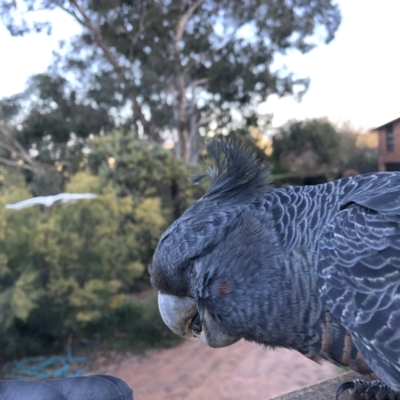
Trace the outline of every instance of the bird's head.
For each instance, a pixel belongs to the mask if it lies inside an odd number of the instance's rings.
[[[208,145],[208,151],[215,160],[214,167],[208,171],[213,181],[210,190],[190,207],[179,219],[172,224],[162,236],[155,251],[149,270],[152,284],[159,292],[159,309],[164,322],[173,332],[187,339],[198,339],[212,347],[225,347],[243,338],[257,341],[258,334],[255,320],[260,317],[263,300],[259,298],[265,294],[265,280],[274,278],[266,275],[265,268],[261,268],[273,253],[275,239],[273,227],[268,222],[268,213],[262,203],[262,194],[269,188],[270,182],[267,167],[248,149],[228,141],[215,141]],[[248,337],[248,331],[253,331],[253,337]]]

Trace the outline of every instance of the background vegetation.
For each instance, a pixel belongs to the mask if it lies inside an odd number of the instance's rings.
[[[306,53],[320,43],[328,43],[333,39],[341,20],[340,10],[333,0],[320,0],[312,2],[301,0],[282,1],[270,0],[179,0],[175,1],[159,0],[22,0],[17,4],[9,0],[0,0],[0,18],[12,35],[23,35],[35,30],[51,32],[51,22],[40,19],[40,10],[62,10],[73,18],[82,28],[82,33],[61,48],[48,73],[31,82],[36,90],[36,100],[30,114],[32,119],[41,124],[41,115],[51,116],[64,125],[83,127],[74,131],[77,138],[86,139],[88,125],[81,116],[89,113],[93,118],[92,134],[110,126],[110,120],[159,144],[167,136],[173,136],[178,157],[195,163],[201,149],[200,133],[206,134],[211,124],[221,131],[242,123],[233,118],[231,109],[237,109],[253,120],[258,106],[270,94],[302,96],[308,86],[308,77],[298,77],[293,72],[274,66],[275,56],[294,50]],[[70,129],[62,129],[53,136],[54,130],[49,133],[54,140],[68,142]],[[31,135],[24,128],[21,132]]]
[[[115,348],[127,346],[141,349],[160,344],[168,345],[177,340],[160,321],[154,294],[139,302],[140,294],[149,290],[147,266],[162,231],[206,190],[207,179],[197,186],[190,185],[189,177],[199,173],[198,162],[204,148],[204,138],[221,135],[243,141],[270,165],[277,185],[320,183],[350,173],[367,172],[376,169],[376,147],[349,129],[336,127],[326,120],[291,121],[273,135],[269,128],[270,117],[258,115],[257,108],[270,94],[302,96],[308,88],[308,78],[274,66],[275,56],[291,51],[308,52],[322,41],[327,43],[333,39],[341,18],[338,8],[331,0],[313,2],[262,0],[243,1],[223,0],[195,0],[191,1],[121,0],[15,1],[0,0],[0,18],[12,35],[24,35],[34,30],[51,32],[50,21],[36,21],[37,10],[63,9],[82,26],[81,34],[61,46],[47,72],[31,77],[24,92],[0,100],[0,353],[8,358],[57,351],[64,347],[68,335],[93,340],[110,340]],[[18,211],[6,209],[5,205],[36,196],[57,194],[63,191],[77,193],[97,193],[97,199],[43,208],[36,207]]]
[[[122,333],[124,345],[133,347],[166,344],[173,343],[172,337],[164,327],[156,310],[156,302],[154,296],[144,303],[132,302],[132,294],[149,289],[146,268],[159,238],[164,229],[204,192],[207,181],[200,186],[190,185],[189,177],[199,172],[199,167],[188,165],[176,158],[172,151],[136,138],[132,135],[117,131],[91,140],[75,174],[63,175],[62,170],[58,171],[64,181],[64,190],[73,193],[96,193],[99,198],[45,208],[30,208],[19,211],[5,209],[5,205],[29,198],[39,187],[39,180],[19,170],[3,166],[0,172],[0,352],[8,357],[47,352],[61,348],[69,334],[79,337],[99,337],[106,339]],[[357,135],[349,132],[340,132],[327,121],[314,120],[287,124],[273,138],[273,153],[268,157],[260,146],[257,150],[273,168],[277,185],[286,184],[319,183],[338,177],[351,167],[365,173],[376,166],[376,149],[357,143]],[[257,139],[249,133],[241,136],[237,131],[231,135],[244,138],[249,146],[257,147]],[[46,180],[46,170],[40,178]],[[49,186],[43,185],[39,192]]]
[[[5,209],[5,205],[31,197],[26,177],[18,171],[1,168],[0,209],[1,236],[0,241],[0,353],[10,356],[39,353],[64,346],[67,335],[82,336],[95,334],[100,327],[104,338],[116,330],[132,330],[132,342],[145,335],[150,343],[169,339],[155,310],[155,299],[151,298],[145,314],[142,305],[133,304],[128,295],[149,288],[146,269],[161,232],[203,192],[203,187],[189,184],[190,170],[169,151],[117,132],[93,140],[84,167],[69,178],[64,190],[74,193],[97,193],[97,199],[39,209],[35,207],[18,211]]]

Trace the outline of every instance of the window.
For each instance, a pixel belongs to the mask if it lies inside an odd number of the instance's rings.
[[[393,152],[394,150],[394,141],[393,126],[392,124],[388,124],[386,127],[386,148],[387,152]]]
[[[385,170],[389,172],[396,171],[400,171],[400,163],[386,163],[385,166]]]

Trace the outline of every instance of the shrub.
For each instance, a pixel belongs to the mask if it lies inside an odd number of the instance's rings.
[[[109,335],[106,321],[122,330],[127,329],[139,343],[142,339],[154,343],[164,339],[167,329],[161,321],[155,302],[144,305],[137,305],[126,300],[132,292],[149,287],[147,266],[161,233],[190,204],[203,193],[203,186],[193,187],[189,182],[190,170],[169,151],[136,139],[115,134],[94,139],[89,158],[90,172],[83,170],[71,176],[64,191],[75,193],[97,193],[97,199],[79,201],[73,204],[57,204],[49,208],[32,207],[18,211],[5,209],[4,205],[31,197],[24,179],[14,171],[1,170],[0,206],[0,353],[10,357],[48,352],[64,346],[67,336],[72,333],[76,336],[94,333],[95,326],[101,335]]]

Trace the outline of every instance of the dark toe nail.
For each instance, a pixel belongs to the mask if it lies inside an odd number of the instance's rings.
[[[345,391],[350,389],[354,389],[355,384],[354,383],[353,381],[347,381],[349,382],[345,382],[338,387],[336,394],[336,400],[338,400],[340,395]]]
[[[378,385],[372,385],[367,388],[366,392],[365,392],[368,397],[366,398],[371,398],[371,396],[374,396],[379,392],[379,388],[380,389]]]

